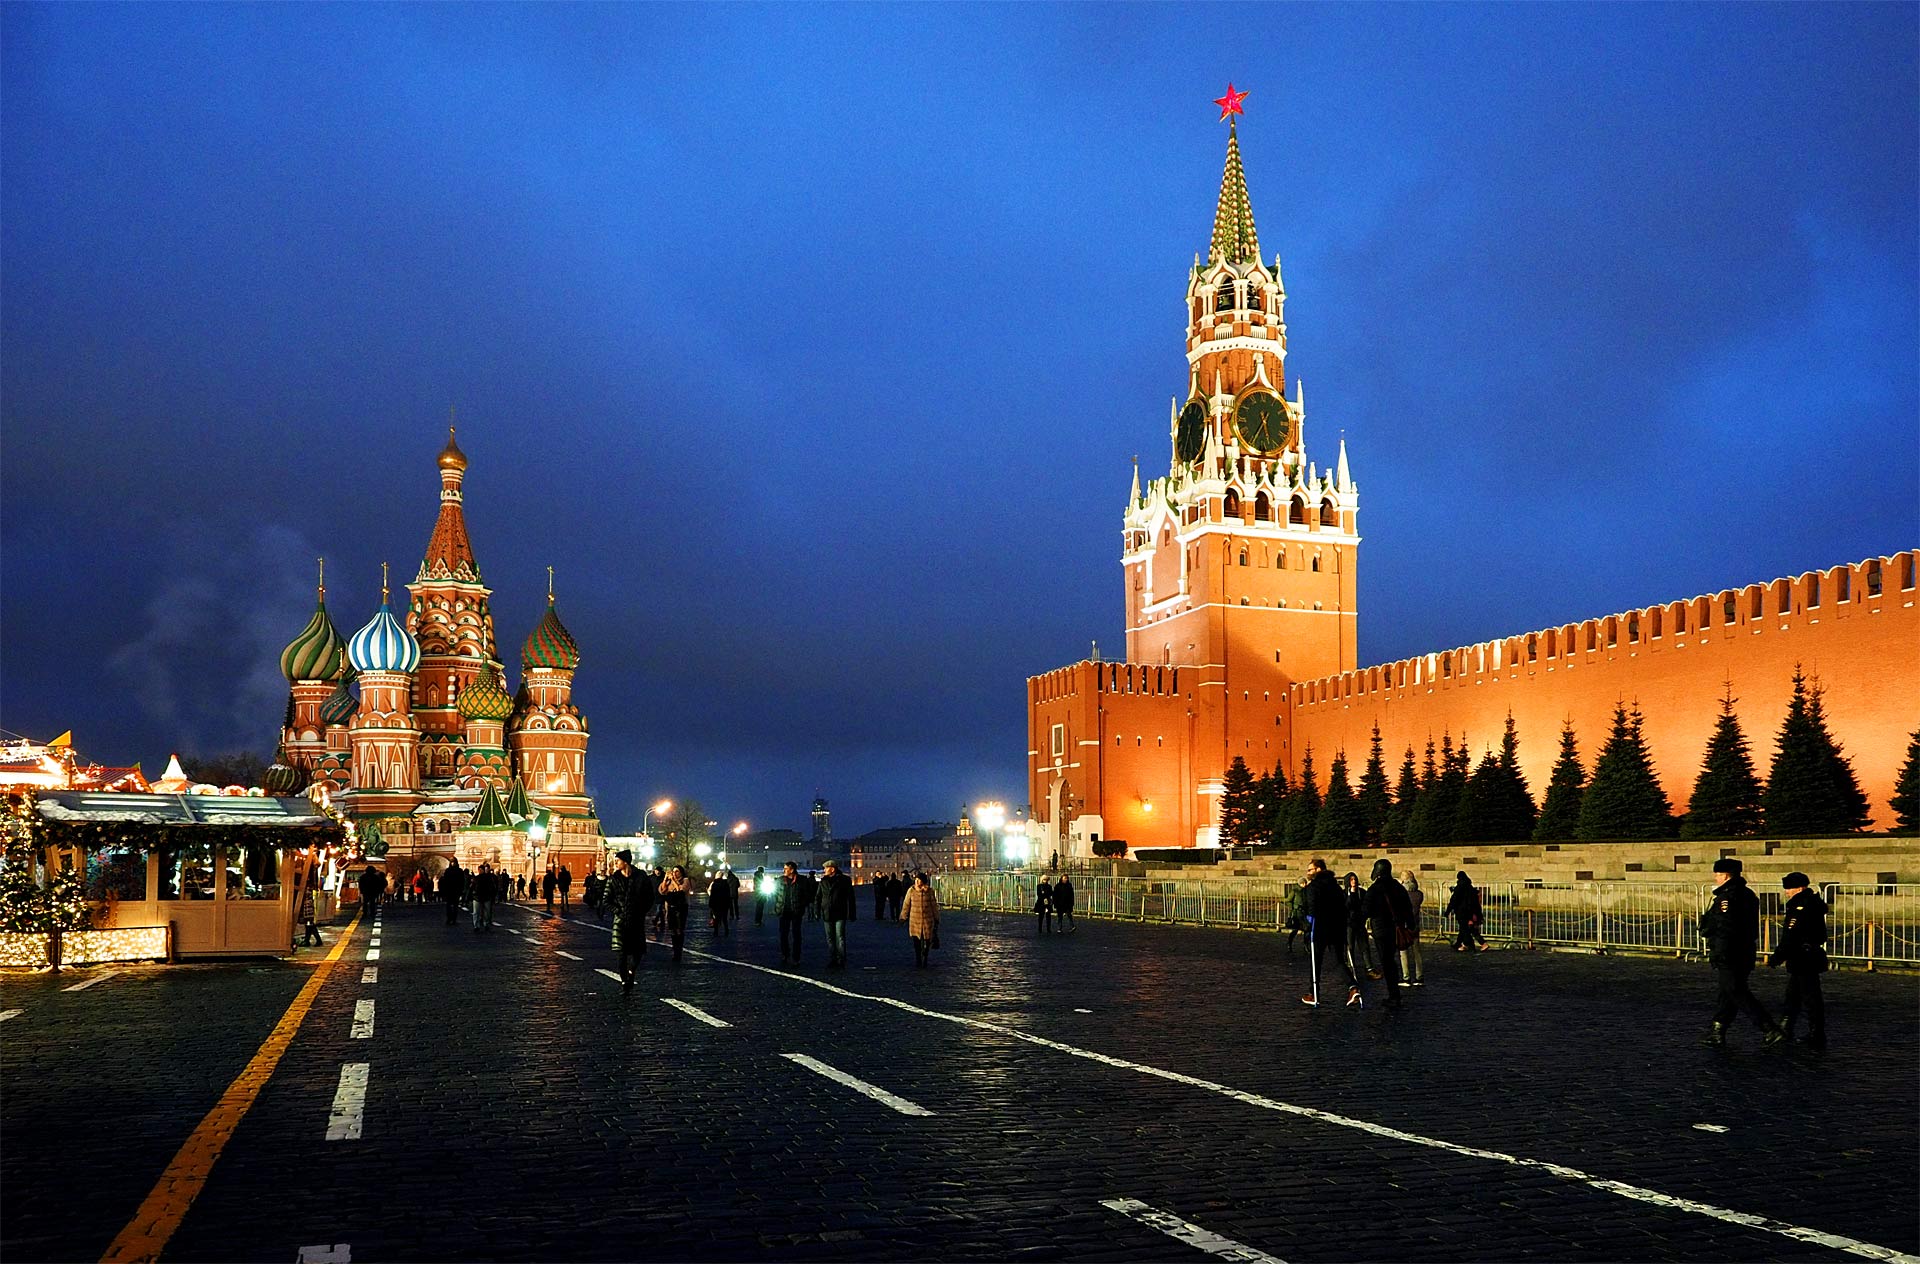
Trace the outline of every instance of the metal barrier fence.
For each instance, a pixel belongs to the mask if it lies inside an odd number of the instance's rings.
[[[1698,919],[1710,900],[1711,885],[1618,881],[1558,883],[1489,883],[1478,886],[1482,907],[1481,933],[1490,941],[1527,946],[1625,950],[1680,955],[1704,954]],[[1287,927],[1298,882],[1276,878],[1159,879],[1080,875],[1075,882],[1075,917],[1245,929],[1282,930]],[[1829,958],[1848,963],[1920,965],[1920,884],[1857,886],[1829,884],[1820,889],[1829,906]],[[954,871],[934,878],[944,907],[1022,914],[1033,913],[1040,874]],[[1443,940],[1455,935],[1454,920],[1445,914],[1452,884],[1423,886],[1422,939]],[[1761,903],[1761,955],[1771,950],[1785,896],[1779,890],[1756,891]]]

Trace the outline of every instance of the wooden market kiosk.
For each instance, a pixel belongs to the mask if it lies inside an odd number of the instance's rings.
[[[50,792],[39,793],[37,807],[49,863],[85,865],[88,896],[104,908],[103,928],[170,927],[170,947],[174,957],[284,955],[291,952],[301,898],[329,858],[344,851],[345,828],[306,799],[219,795]]]

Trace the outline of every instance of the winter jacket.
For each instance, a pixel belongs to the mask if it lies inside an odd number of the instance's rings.
[[[805,912],[804,892],[799,879],[787,880],[783,875],[775,880],[772,911],[778,916],[794,915],[799,916]]]
[[[1398,927],[1417,927],[1412,902],[1406,889],[1398,880],[1386,875],[1372,883],[1366,890],[1367,913],[1369,929],[1375,938],[1394,939]]]
[[[850,877],[842,873],[837,873],[819,880],[816,898],[818,913],[821,920],[832,921],[853,920],[856,916],[856,906],[857,902]]]
[[[916,885],[908,890],[903,909],[910,937],[918,939],[930,939],[936,934],[939,918],[939,907],[934,891],[930,886],[924,889]]]
[[[1456,884],[1453,888],[1444,914],[1454,916],[1463,925],[1472,921],[1478,921],[1482,915],[1482,906],[1478,890],[1471,885]]]
[[[1759,935],[1759,901],[1741,876],[1728,877],[1714,892],[1712,901],[1700,918],[1701,934],[1707,945],[1710,964],[1717,968],[1751,969],[1754,963]]]
[[[1069,912],[1073,909],[1075,901],[1075,890],[1070,880],[1063,876],[1053,885],[1053,903],[1056,910],[1063,913]]]
[[[1312,920],[1314,940],[1321,943],[1341,943],[1345,940],[1347,921],[1347,899],[1338,882],[1330,872],[1323,871],[1308,883],[1305,889],[1307,916]]]
[[[1828,965],[1825,946],[1828,936],[1826,917],[1828,907],[1822,897],[1811,889],[1805,889],[1788,901],[1784,909],[1778,942],[1769,959],[1769,965],[1784,965],[1790,970],[1826,971]]]
[[[636,869],[627,874],[616,872],[608,878],[604,902],[617,922],[627,922],[637,927],[644,922],[655,900],[654,882],[645,871]]]
[[[1036,896],[1033,911],[1037,913],[1052,913],[1052,885],[1043,880],[1036,886]]]

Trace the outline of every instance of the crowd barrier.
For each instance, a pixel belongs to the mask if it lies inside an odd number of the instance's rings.
[[[1711,884],[1620,881],[1490,883],[1477,886],[1483,912],[1482,934],[1490,941],[1528,947],[1561,947],[1690,955],[1704,954],[1698,919],[1710,901]],[[1122,878],[1084,874],[1075,877],[1075,917],[1275,931],[1286,929],[1298,883],[1286,879],[1243,878],[1184,879]],[[1834,961],[1874,968],[1877,964],[1920,965],[1920,884],[1858,885],[1827,884],[1819,889],[1829,906],[1829,956]],[[943,907],[1032,914],[1041,875],[1021,872],[957,872],[938,875],[934,882]],[[1423,939],[1451,939],[1456,925],[1446,912],[1452,884],[1422,884],[1421,925]],[[1781,890],[1761,890],[1761,954],[1771,951],[1785,897]]]

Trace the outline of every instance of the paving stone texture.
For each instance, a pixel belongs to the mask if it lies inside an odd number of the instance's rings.
[[[1200,1250],[1101,1204],[1129,1197],[1280,1260],[1844,1260],[1863,1252],[1611,1191],[1559,1173],[1368,1131],[1356,1122],[1526,1159],[1907,1254],[1920,1254],[1920,983],[1910,976],[1829,974],[1829,1050],[1763,1049],[1753,1027],[1737,1027],[1723,1052],[1696,1046],[1713,996],[1701,964],[1510,951],[1460,956],[1429,944],[1427,984],[1389,1014],[1374,983],[1365,1010],[1301,1007],[1306,964],[1278,935],[1083,922],[1075,934],[1039,938],[1027,918],[949,912],[932,969],[915,970],[903,926],[856,921],[849,969],[828,970],[822,927],[809,923],[805,964],[783,975],[773,924],[717,940],[697,926],[681,964],[655,944],[630,995],[595,969],[614,965],[604,927],[504,905],[492,932],[445,926],[440,908],[397,906],[385,912],[377,983],[363,983],[364,923],[165,1251],[168,1260],[295,1260],[302,1247],[347,1244],[352,1260],[1207,1259]],[[98,1259],[309,977],[320,952],[286,963],[132,968],[78,993],[85,972],[0,979],[0,1087],[0,1257],[12,1262]],[[343,1063],[370,1064],[362,1138],[324,1140]],[[798,1052],[934,1112],[912,1117],[780,1056]],[[373,1035],[353,1038],[356,1001],[375,1001]],[[715,1028],[660,1002],[670,995],[732,1025]],[[1785,977],[1761,970],[1756,989],[1776,1000]],[[1238,1096],[1137,1069],[1144,1066],[1240,1091]],[[1261,1099],[1325,1111],[1337,1120],[1272,1109]]]

